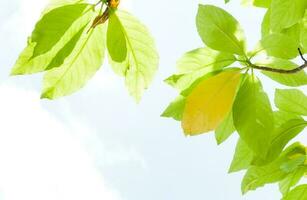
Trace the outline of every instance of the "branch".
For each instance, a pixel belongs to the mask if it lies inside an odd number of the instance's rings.
[[[262,66],[258,66],[254,64],[250,63],[249,63],[251,68],[259,69],[259,70],[272,72],[277,73],[289,74],[293,74],[305,69],[306,67],[307,69],[307,61],[304,57],[299,47],[298,49],[300,56],[304,62],[304,64],[296,68],[288,70],[284,69],[278,69]]]

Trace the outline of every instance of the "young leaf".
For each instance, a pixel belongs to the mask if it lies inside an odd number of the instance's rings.
[[[300,151],[305,148],[305,147],[299,144],[300,143],[295,143],[287,148],[280,156],[278,159],[271,163],[267,165],[259,167],[255,166],[250,167],[246,173],[243,179],[242,184],[242,191],[244,194],[250,190],[254,190],[265,185],[266,184],[277,182],[283,180],[288,174],[287,172],[283,171],[280,167],[283,163],[287,162],[292,155],[296,154],[297,151]]]
[[[235,129],[235,128],[233,124],[233,119],[232,112],[230,112],[227,116],[220,124],[216,129],[215,132],[215,137],[218,144],[220,144],[224,142],[224,141],[228,139],[231,134],[234,133]]]
[[[303,47],[303,50],[306,54],[307,52],[307,12],[306,12],[301,25],[301,35],[300,39],[302,47]]]
[[[278,33],[274,33],[266,36],[260,41],[262,48],[263,49],[257,51],[261,51],[264,50],[266,51],[268,55],[273,56],[279,58],[290,59],[294,58],[298,55],[298,51],[297,49],[299,46],[298,42],[294,39],[284,34]]]
[[[271,11],[271,18],[270,16],[271,24],[271,29],[276,32],[280,32],[282,29],[290,27],[298,22],[303,18],[306,8],[307,4],[305,0],[272,0]]]
[[[277,107],[281,110],[282,110],[300,115],[307,116],[307,96],[303,95],[305,94],[299,90],[295,89],[284,89],[286,90],[277,89],[275,93],[275,103]]]
[[[203,48],[199,48],[186,53],[178,60],[176,68],[177,68],[179,74],[180,73],[188,73],[200,70],[206,68],[210,68],[213,70],[212,71],[220,69],[233,63],[237,60],[236,59],[233,55],[229,53],[216,51],[206,47]]]
[[[307,184],[303,184],[303,185],[298,186],[289,192],[282,200],[306,200],[307,198]]]
[[[271,4],[272,0],[253,0],[253,5],[258,6],[256,7],[260,7],[269,8]]]
[[[253,159],[253,152],[248,146],[242,139],[239,139],[237,143],[235,152],[229,171],[229,173],[237,172],[248,168],[250,165]]]
[[[266,161],[268,162],[273,160],[282,152],[283,148],[287,145],[289,141],[296,137],[299,133],[303,131],[307,125],[306,121],[302,119],[293,119],[284,123],[279,127],[275,129],[274,133],[267,156]]]
[[[163,113],[161,116],[164,117],[169,117],[174,119],[178,121],[180,121],[182,118],[183,113],[186,102],[186,98],[182,96],[179,96],[171,103]]]
[[[32,57],[35,57],[45,53],[51,49],[61,38],[65,33],[72,25],[74,21],[80,17],[86,12],[88,11],[88,4],[73,4],[71,5],[66,5],[52,10],[43,16],[41,20],[37,23],[31,37],[31,41],[36,44]]]
[[[200,36],[205,44],[209,47],[213,49],[234,54],[243,55],[245,54],[245,39],[243,31],[238,22],[235,18],[228,13],[222,9],[211,5],[199,5],[197,17],[197,28]]]
[[[84,33],[76,45],[76,46],[72,53],[66,58],[62,66],[47,72],[44,78],[44,87],[43,91],[42,98],[54,99],[71,94],[84,86],[88,80],[92,77],[101,66],[103,62],[105,49],[105,26],[99,26],[89,32],[90,33]]]
[[[220,52],[213,50],[207,47],[203,48],[199,48],[186,53],[181,57],[177,63],[178,74],[172,76],[167,79],[166,78],[166,82],[181,91],[186,89],[190,87],[196,80],[211,72],[219,70],[235,62],[235,58],[232,54],[228,53]]]
[[[117,10],[116,14],[122,26],[122,30],[125,36],[127,43],[127,55],[125,61],[121,63],[111,62],[113,68],[119,68],[125,72],[124,75],[126,79],[126,84],[131,95],[139,102],[144,90],[147,89],[152,80],[154,75],[157,70],[159,60],[154,41],[146,27],[142,24],[134,17],[130,14],[126,12]]]
[[[112,13],[110,16],[108,24],[107,35],[107,46],[109,54],[113,61],[117,62],[121,62],[125,60],[127,55],[127,48],[125,34],[124,30],[116,14],[117,13]]]
[[[287,195],[291,188],[291,187],[295,186],[304,175],[304,174],[307,169],[306,167],[299,167],[298,169],[291,173],[287,175],[284,179],[279,182],[279,188],[281,192],[284,196]]]
[[[76,4],[72,5],[66,5],[62,7],[58,7],[48,12],[42,18],[38,23],[31,37],[29,38],[28,45],[21,54],[12,70],[11,74],[13,75],[30,74],[39,72],[60,66],[64,60],[71,52],[80,38],[85,27],[91,19],[94,13],[91,9],[91,5],[83,4]],[[59,27],[63,29],[60,36],[57,33],[57,23],[65,23]],[[79,14],[83,9],[85,11],[79,15],[69,13],[74,10],[79,10]],[[54,38],[47,44],[49,37]],[[38,46],[40,39],[43,43]],[[63,22],[58,18],[65,18]],[[68,30],[63,30],[66,26]],[[45,50],[42,50],[44,46]],[[86,9],[83,7],[87,6]],[[38,48],[38,50],[34,50]]]
[[[217,128],[231,110],[232,105],[241,76],[240,71],[226,71],[214,76],[209,78],[203,81],[195,87],[191,93],[187,98],[182,120],[182,125],[184,132],[188,135],[195,135],[207,132],[213,130]]]
[[[295,87],[296,86],[300,86],[307,85],[307,76],[304,70],[293,74],[287,74],[275,73],[266,71],[262,71],[262,73],[270,78],[275,81],[284,85],[289,86]],[[274,58],[271,59],[260,63],[255,64],[261,66],[266,66],[271,68],[280,69],[284,69],[288,70],[300,67],[298,65],[290,61],[282,59]]]
[[[257,77],[248,74],[237,95],[233,108],[233,114],[234,124],[240,136],[246,143],[257,155],[264,156],[269,147],[269,143],[274,126],[274,122],[273,113],[268,96],[263,90],[260,82]]]

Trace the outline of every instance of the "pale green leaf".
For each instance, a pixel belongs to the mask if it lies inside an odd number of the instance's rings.
[[[307,184],[303,184],[303,185],[298,186],[289,192],[282,200],[306,200],[307,198]]]
[[[253,5],[258,6],[256,7],[260,7],[269,8],[271,4],[272,0],[253,0]]]
[[[122,26],[125,36],[127,43],[127,53],[126,60],[121,63],[111,62],[113,68],[117,68],[117,71],[121,71],[124,76],[126,80],[126,84],[130,93],[136,100],[136,101],[140,101],[142,95],[144,90],[148,88],[157,70],[159,60],[157,52],[154,41],[152,37],[146,27],[142,24],[134,17],[130,14],[126,12],[118,10],[116,13]]]
[[[232,112],[230,112],[227,116],[216,129],[215,132],[215,137],[218,144],[220,144],[224,142],[224,141],[228,139],[231,134],[234,133],[235,129],[234,125],[233,124],[233,119]]]
[[[248,74],[237,95],[236,99],[233,106],[233,114],[234,124],[240,136],[246,143],[254,152],[256,154],[264,157],[268,149],[271,136],[274,126],[274,122],[273,113],[268,96],[263,90],[261,83],[257,77]]]
[[[279,33],[274,33],[264,37],[260,42],[262,48],[259,49],[258,52],[262,51],[266,51],[267,54],[278,58],[290,59],[294,58],[298,55],[298,51],[297,48],[299,47],[299,43],[294,39],[287,35]]]
[[[88,33],[84,32],[84,33],[76,45],[76,46],[72,52],[64,61],[62,66],[54,69],[47,72],[44,78],[44,87],[43,91],[42,98],[54,99],[71,94],[76,91],[83,87],[86,83],[96,72],[101,66],[104,58],[105,46],[104,42],[105,38],[105,27],[101,25],[92,30]]]
[[[287,195],[291,187],[295,186],[304,175],[305,171],[306,171],[306,167],[299,167],[298,169],[291,173],[287,175],[284,179],[279,182],[279,188],[283,195]]]
[[[203,47],[205,48],[199,48],[186,53],[177,61],[177,66],[178,73],[188,73],[200,70],[206,68],[212,68],[212,72],[214,70],[220,69],[233,63],[237,60],[236,59],[232,54],[213,50],[207,47]]]
[[[200,36],[205,44],[209,47],[213,49],[225,52],[241,55],[245,55],[245,39],[243,31],[238,22],[235,18],[228,13],[222,9],[211,5],[199,5],[197,17],[197,28]]]
[[[85,12],[82,16],[76,17],[74,14],[73,16],[68,12],[71,8],[70,7],[74,6],[80,9],[81,7],[83,10],[85,4],[76,4],[57,8],[47,13],[45,17],[40,20],[41,22],[39,26],[41,28],[35,31],[37,34],[41,34],[42,41],[46,40],[43,35],[48,35],[46,36],[52,37],[53,33],[57,31],[57,23],[51,23],[50,26],[47,22],[54,20],[59,21],[60,16],[54,15],[47,15],[51,12],[62,14],[62,17],[72,20],[75,19],[75,20],[72,24],[66,25],[67,29],[63,35],[59,38],[52,40],[52,43],[56,42],[52,48],[45,53],[41,55],[35,55],[34,51],[36,50],[37,43],[33,42],[33,38],[29,38],[28,45],[21,54],[14,67],[11,73],[13,75],[30,74],[39,72],[53,68],[58,67],[63,63],[65,58],[71,53],[85,28],[91,19],[94,13],[91,9],[91,5],[88,6]],[[62,9],[67,10],[67,12],[63,12],[63,10],[60,12],[54,11],[58,9]],[[65,23],[70,20],[64,20],[63,23]],[[41,27],[44,23],[46,27]]]
[[[299,22],[303,17],[306,9],[307,4],[307,0],[272,0],[271,11],[271,18],[270,16],[271,24],[271,28],[273,31],[280,32],[283,28],[288,28]]]
[[[236,172],[246,169],[249,167],[253,159],[253,152],[248,146],[242,139],[239,139],[237,144],[236,147],[235,153],[229,170],[229,173]]]
[[[161,116],[164,117],[169,117],[179,121],[182,119],[184,109],[186,102],[186,98],[182,96],[179,96],[172,102],[170,104],[167,108],[163,113]]]
[[[71,27],[75,20],[82,16],[86,11],[87,13],[89,4],[73,4],[71,5],[66,5],[62,7],[57,8],[45,14],[42,18],[36,25],[31,37],[31,41],[36,44],[34,51],[32,56],[35,57],[45,53],[49,51],[56,43],[60,41],[61,38],[70,27]]]
[[[280,156],[280,157],[273,162],[267,165],[258,167],[259,166],[251,166],[246,173],[243,179],[241,187],[243,193],[245,193],[251,190],[254,190],[265,185],[283,180],[288,174],[280,168],[281,165],[291,159],[288,157],[290,157],[294,155],[299,151],[305,150],[305,147],[298,143],[295,143],[287,148]]]
[[[167,83],[181,91],[186,89],[190,87],[196,80],[205,75],[214,71],[219,70],[235,62],[235,58],[232,54],[228,53],[220,52],[213,50],[207,47],[203,48],[199,48],[186,53],[178,60],[177,65],[178,73],[166,79]]]
[[[307,12],[306,12],[302,22],[301,25],[302,23],[301,28],[301,40],[300,38],[301,44],[305,53],[307,53]]]
[[[284,89],[286,90],[277,89],[275,95],[275,103],[277,107],[281,110],[293,113],[300,115],[307,116],[307,97],[304,93],[299,90],[295,89]]]

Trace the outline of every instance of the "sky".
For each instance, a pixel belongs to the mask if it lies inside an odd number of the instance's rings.
[[[122,8],[131,12],[147,25],[156,41],[160,56],[160,68],[153,83],[144,96],[140,104],[136,104],[128,94],[122,79],[113,73],[107,63],[82,90],[70,96],[55,101],[39,100],[42,75],[15,77],[8,77],[11,68],[26,43],[26,38],[30,33],[43,8],[47,5],[48,0],[12,0],[8,1],[0,1],[0,146],[0,200],[39,200],[43,199],[106,200],[222,200],[264,200],[281,199],[276,185],[270,185],[242,196],[240,190],[240,183],[244,173],[227,174],[237,139],[235,134],[223,145],[217,146],[213,134],[206,134],[196,137],[188,138],[184,137],[179,122],[159,117],[170,101],[177,95],[176,91],[163,83],[164,79],[175,72],[175,62],[184,52],[203,46],[195,28],[195,19],[198,3],[211,4],[223,7],[234,15],[244,27],[250,49],[256,44],[260,37],[260,23],[265,10],[241,6],[237,0],[225,5],[223,0],[188,1],[184,0],[158,0],[154,1],[134,0],[123,0]],[[282,87],[264,78],[265,90],[273,97],[275,87]],[[296,140],[307,141],[306,133]]]

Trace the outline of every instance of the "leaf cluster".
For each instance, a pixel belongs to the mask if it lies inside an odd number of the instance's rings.
[[[104,62],[106,51],[109,58],[109,62],[115,72],[121,76],[125,77],[125,82],[130,93],[138,102],[144,90],[149,86],[158,67],[158,56],[153,39],[146,27],[137,19],[128,12],[117,9],[120,0],[101,0],[96,4],[90,4],[82,0],[59,0],[51,4],[46,8],[28,40],[27,46],[23,51],[12,70],[12,75],[20,75],[31,74],[41,72],[45,73],[43,84],[42,98],[54,99],[74,93],[84,86],[95,74],[100,68]]]
[[[180,121],[185,135],[192,136],[214,131],[218,145],[223,142],[234,133],[238,133],[239,138],[229,172],[236,172],[242,170],[247,170],[242,182],[242,193],[254,190],[267,184],[278,183],[284,200],[307,200],[307,185],[296,186],[307,171],[307,147],[298,142],[290,144],[293,139],[302,132],[307,125],[303,117],[307,115],[307,96],[298,87],[307,85],[307,76],[304,70],[307,64],[302,52],[306,52],[307,10],[307,0],[254,0],[249,2],[256,6],[267,9],[262,25],[262,37],[256,47],[251,50],[247,50],[244,32],[239,23],[233,16],[226,11],[213,5],[199,5],[198,13],[196,19],[197,30],[205,46],[188,52],[182,56],[177,63],[177,73],[166,79],[166,83],[170,85],[179,91],[179,95],[167,108],[162,115]],[[258,71],[272,80],[289,88],[275,90],[275,110],[263,86]],[[303,64],[299,66],[292,60],[301,56]]]

